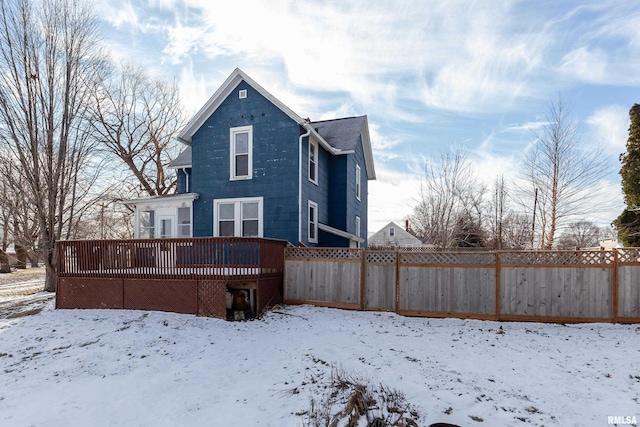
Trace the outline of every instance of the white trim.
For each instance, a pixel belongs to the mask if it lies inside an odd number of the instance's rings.
[[[308,180],[318,186],[318,144],[310,138],[308,140]],[[312,156],[311,155],[313,151],[314,157],[313,155],[314,161],[313,165],[314,173],[314,179],[311,178],[312,163]]]
[[[299,162],[298,181],[298,243],[302,242],[302,237],[303,233],[302,228],[303,227],[302,222],[302,190],[303,158],[302,154],[303,150],[303,139],[310,136],[311,132],[309,129],[306,133],[300,135],[299,138],[298,151],[299,149],[298,158]]]
[[[188,145],[191,145],[192,137],[205,122],[242,81],[244,81],[273,104],[306,130],[310,132],[313,136],[326,150],[335,155],[352,153],[354,151],[344,151],[335,149],[320,136],[310,124],[277,99],[257,83],[241,70],[237,67],[212,96],[178,134],[177,139]]]
[[[355,183],[356,197],[358,201],[361,201],[361,186],[362,188],[361,181],[361,169],[359,165],[356,165],[355,176],[356,183],[355,181]]]
[[[310,200],[308,202],[308,208],[307,213],[308,211],[307,232],[308,242],[313,243],[318,243],[318,204]],[[311,225],[313,224],[314,238],[311,237]],[[313,206],[313,218],[311,218],[310,211]]]
[[[199,193],[180,193],[178,194],[162,196],[156,196],[144,198],[126,200],[121,203],[128,205],[135,205],[146,204],[150,206],[155,205],[162,203],[171,203],[179,201],[191,201],[199,198]]]
[[[305,121],[273,96],[241,70],[237,67],[217,90],[179,133],[177,138],[190,146],[192,137],[203,124],[242,81],[244,81],[259,93],[271,102],[298,124],[302,125]]]
[[[368,123],[368,119],[366,115],[364,117],[365,123],[363,127],[363,131],[361,133],[361,141],[362,141],[365,160],[366,171],[368,180],[375,180],[376,176],[371,144]]]
[[[356,215],[355,218],[355,235],[358,237],[362,236],[361,235],[361,220],[360,216]],[[360,247],[360,242],[357,242],[357,247]]]
[[[263,197],[251,197],[249,198],[239,198],[217,199],[213,199],[213,223],[214,237],[219,237],[219,227],[217,218],[219,205],[224,204],[234,204],[234,236],[242,237],[242,203],[258,203],[258,237],[263,237],[264,219],[264,202]]]
[[[247,98],[247,90],[245,89],[241,90],[239,90],[239,99],[243,99]]]
[[[358,237],[350,233],[337,229],[321,223],[318,224],[318,229],[344,238],[349,240],[353,240],[360,243],[364,243],[365,239],[361,237]]]
[[[234,127],[230,128],[230,141],[229,145],[230,149],[230,180],[241,180],[252,179],[253,164],[252,149],[253,145],[252,130],[252,125],[246,126]],[[236,175],[235,164],[236,157],[235,146],[235,135],[244,133],[248,133],[248,168],[247,175]]]

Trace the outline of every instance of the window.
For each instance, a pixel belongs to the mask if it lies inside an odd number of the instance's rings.
[[[263,197],[258,198],[236,199],[224,199],[214,200],[214,236],[263,237]]]
[[[312,243],[318,243],[317,231],[318,233],[318,206],[316,202],[309,201],[308,210],[308,241]]]
[[[247,179],[252,179],[252,127],[249,126],[230,128],[230,139],[231,143],[230,150],[230,180]]]
[[[317,184],[318,163],[317,158],[318,160],[318,148],[317,144],[313,142],[309,138],[309,145],[308,149],[309,153],[309,160],[308,164],[309,174],[309,180],[314,183]]]
[[[162,238],[169,238],[173,237],[173,229],[172,225],[173,221],[173,218],[169,217],[161,218],[163,217],[159,218],[160,228],[160,233],[159,237]]]
[[[191,207],[183,207],[178,209],[178,237],[191,237]]]
[[[239,90],[239,99],[243,99],[247,97],[247,90]]]
[[[356,165],[356,180],[355,184],[356,192],[356,198],[361,201],[361,169],[359,165]]]
[[[389,236],[394,236],[395,234],[395,229],[394,227],[390,227],[389,230]]]
[[[148,210],[139,212],[139,238],[155,238],[155,212],[152,210]]]
[[[356,216],[355,219],[355,233],[356,237],[360,237],[361,235],[361,220],[359,216]],[[360,242],[358,242],[356,247],[360,247]]]

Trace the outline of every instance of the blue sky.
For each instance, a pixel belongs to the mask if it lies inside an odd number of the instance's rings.
[[[640,103],[640,5],[635,1],[613,0],[583,1],[385,1],[306,1],[302,0],[238,1],[111,0],[96,5],[110,53],[117,60],[139,64],[156,77],[178,80],[186,110],[194,113],[237,66],[302,117],[314,120],[368,114],[378,179],[369,186],[369,232],[375,231],[391,220],[402,224],[415,204],[421,166],[426,158],[435,157],[456,143],[466,147],[479,178],[489,185],[502,173],[507,181],[517,173],[517,158],[531,141],[530,129],[539,125],[549,106],[561,94],[582,129],[585,147],[602,145],[611,164],[611,174],[602,178],[600,199],[587,219],[606,225],[623,209],[618,157],[625,148],[629,124],[628,111],[635,102]]]

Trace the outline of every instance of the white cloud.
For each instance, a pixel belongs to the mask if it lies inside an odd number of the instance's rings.
[[[420,185],[420,178],[418,174],[397,171],[389,169],[378,163],[376,167],[377,180],[368,182],[368,191],[369,211],[368,226],[369,232],[375,232],[391,221],[395,222],[399,224],[404,224],[404,220],[413,212],[413,208],[417,203]]]
[[[618,154],[625,150],[626,142],[628,138],[629,119],[628,108],[618,105],[608,105],[597,110],[584,121],[590,128],[589,133],[593,142],[609,147],[614,154]]]
[[[595,49],[591,50],[587,47],[583,46],[570,52],[563,56],[559,71],[568,76],[584,82],[593,83],[601,82],[606,79],[608,58],[606,52],[600,49]]]

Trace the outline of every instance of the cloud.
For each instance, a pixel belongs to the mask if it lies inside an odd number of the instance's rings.
[[[596,144],[601,144],[606,146],[617,155],[625,150],[626,142],[628,138],[628,130],[630,121],[628,112],[628,108],[618,105],[608,105],[598,109],[584,121],[589,128],[587,133]]]
[[[606,80],[608,59],[607,55],[602,49],[595,49],[591,50],[587,47],[583,46],[570,52],[563,56],[559,71],[567,76],[584,82],[593,83],[597,83]]]
[[[413,212],[413,208],[417,203],[420,185],[420,178],[418,174],[398,171],[389,169],[378,163],[376,167],[377,180],[368,182],[369,220],[369,232],[373,232],[377,231],[389,222],[393,221],[399,224],[403,224],[405,219]]]

